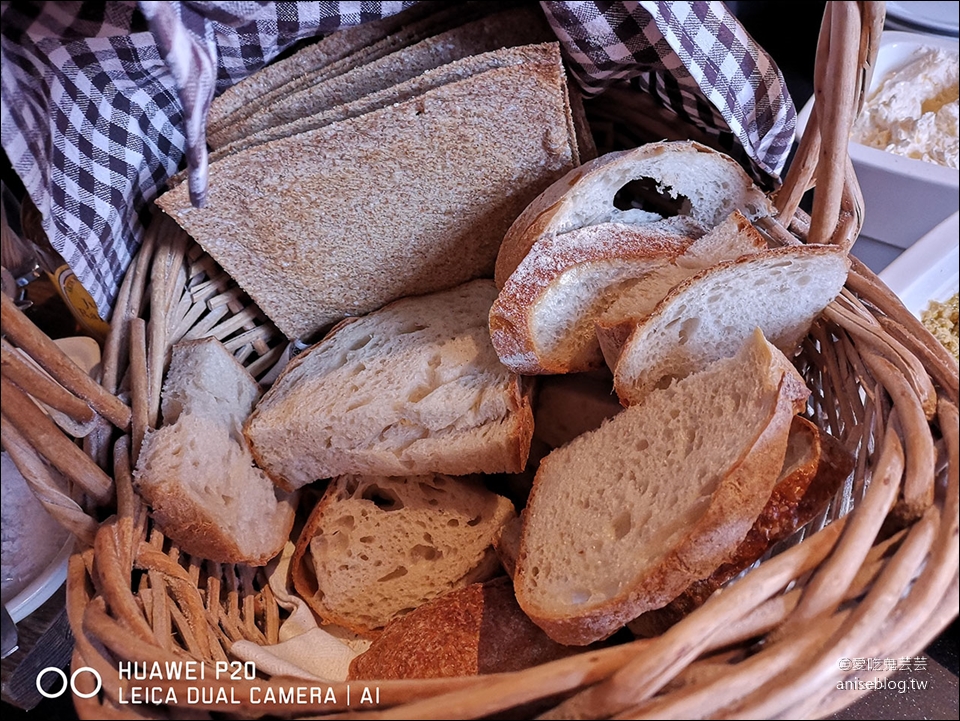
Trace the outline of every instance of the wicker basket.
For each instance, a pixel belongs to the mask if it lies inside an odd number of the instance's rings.
[[[659,637],[603,648],[515,673],[452,679],[366,683],[380,691],[372,704],[348,706],[347,684],[333,684],[323,703],[251,704],[250,687],[279,691],[305,682],[281,678],[216,678],[216,663],[229,661],[232,642],[277,643],[282,611],[259,569],[218,564],[182,554],[156,529],[131,486],[131,470],[146,429],[157,424],[162,370],[172,344],[181,338],[216,335],[258,376],[284,351],[283,339],[223,272],[170,221],[156,221],[120,292],[99,385],[89,381],[5,298],[2,440],[46,506],[79,538],[68,572],[68,612],[76,643],[72,666],[94,668],[103,680],[99,693],[74,698],[81,718],[195,718],[216,715],[302,717],[344,712],[381,718],[462,718],[494,715],[595,718],[806,717],[827,715],[851,703],[864,692],[841,688],[855,674],[863,683],[892,671],[843,670],[840,658],[906,658],[919,652],[958,615],[958,365],[876,277],[855,260],[846,287],[813,328],[796,363],[814,392],[808,414],[856,455],[856,470],[823,528],[755,568]],[[789,176],[775,200],[781,215],[760,229],[779,243],[828,242],[850,247],[860,227],[862,202],[846,151],[848,131],[868,80],[883,19],[882,3],[828,3],[818,51],[816,78],[817,108]],[[187,703],[187,688],[199,682],[163,680],[179,703],[128,705],[133,680],[118,677],[118,664],[201,660],[207,681],[237,703]],[[84,451],[31,404],[25,390],[85,427]],[[60,384],[47,383],[13,359],[12,343],[43,365]],[[818,187],[810,219],[796,211],[815,174]],[[84,695],[94,691],[92,674],[77,674],[77,690]]]

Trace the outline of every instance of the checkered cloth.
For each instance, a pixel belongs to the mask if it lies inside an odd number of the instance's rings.
[[[215,95],[255,72],[298,41],[399,12],[413,2],[4,2],[0,3],[2,66],[2,147],[42,216],[47,235],[107,317],[124,273],[141,241],[152,201],[182,164],[189,168],[189,188],[195,205],[204,202],[207,174],[206,115]],[[721,2],[541,2],[561,44],[571,73],[589,96],[615,83],[629,82],[712,135],[762,181],[777,181],[793,141],[795,109],[773,60],[754,43]]]

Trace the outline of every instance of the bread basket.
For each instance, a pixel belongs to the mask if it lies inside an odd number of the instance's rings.
[[[283,611],[259,569],[219,564],[181,553],[154,527],[131,485],[131,470],[146,429],[157,425],[162,369],[171,344],[182,338],[215,334],[258,377],[283,353],[283,339],[233,282],[171,222],[158,216],[121,289],[105,351],[101,383],[92,383],[67,363],[52,343],[4,297],[3,441],[44,503],[79,539],[68,570],[67,608],[76,643],[73,658],[76,709],[82,718],[310,717],[340,713],[381,718],[470,718],[495,715],[593,718],[820,717],[835,712],[866,692],[867,684],[843,687],[855,675],[863,682],[886,677],[896,668],[852,669],[843,660],[912,657],[958,615],[958,526],[960,454],[957,364],[877,278],[855,259],[844,291],[816,323],[796,363],[813,392],[808,414],[856,455],[856,469],[825,527],[759,565],[659,637],[609,646],[518,672],[464,678],[351,684],[333,684],[305,700],[288,693],[304,680],[253,676],[228,650],[235,640],[276,644]],[[868,82],[883,21],[882,3],[828,3],[821,32],[816,69],[816,108],[785,183],[774,199],[780,214],[760,229],[781,244],[830,242],[849,250],[861,226],[862,202],[847,151],[848,130]],[[148,685],[120,669],[196,661],[195,678],[175,680],[164,674],[162,695],[131,704],[131,687]],[[40,413],[24,392],[93,427],[80,446]],[[8,342],[33,358],[60,383],[45,383],[13,361]],[[809,218],[797,208],[816,177],[816,193]],[[621,122],[630,122],[630,108],[621,106]]]

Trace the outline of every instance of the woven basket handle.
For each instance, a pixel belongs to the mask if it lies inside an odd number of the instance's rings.
[[[859,233],[863,218],[863,199],[847,150],[851,128],[863,105],[866,90],[869,86],[878,50],[885,14],[885,2],[832,2],[827,4],[818,42],[814,82],[815,104],[794,160],[775,199],[782,224],[787,227],[794,219],[803,195],[817,184],[807,242],[839,245],[849,250]]]

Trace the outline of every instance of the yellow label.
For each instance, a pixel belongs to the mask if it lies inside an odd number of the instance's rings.
[[[72,271],[66,264],[56,270],[54,277],[55,283],[68,307],[79,324],[93,337],[102,343],[106,338],[110,328],[108,323],[100,318],[95,302]]]

